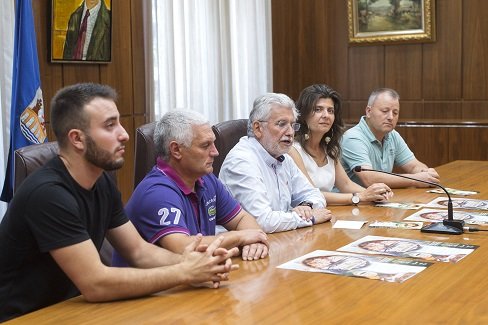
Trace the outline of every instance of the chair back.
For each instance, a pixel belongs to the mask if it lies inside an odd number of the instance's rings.
[[[219,156],[215,157],[213,165],[213,173],[218,177],[220,170],[225,158],[230,150],[235,146],[241,137],[247,135],[247,125],[248,119],[235,119],[237,120],[232,120],[221,122],[211,127],[216,137],[215,144],[216,147],[219,152]]]
[[[153,139],[156,122],[150,122],[152,123],[145,124],[141,126],[136,129],[136,140],[134,170],[134,190],[139,183],[146,175],[156,163],[156,158],[154,141]]]
[[[153,137],[155,128],[157,121],[142,125],[136,129],[134,173],[134,188],[138,185],[155,164],[156,160],[155,146]],[[227,154],[239,140],[243,136],[247,134],[247,119],[239,119],[235,120],[225,121],[211,127],[216,137],[215,145],[219,152],[219,156],[215,158],[213,165],[213,172],[217,177],[220,170],[220,168]]]
[[[26,177],[49,161],[57,155],[59,151],[57,140],[51,142],[47,142],[40,144],[35,144],[17,149],[14,153],[14,163],[15,169],[14,176],[14,193],[22,183]]]

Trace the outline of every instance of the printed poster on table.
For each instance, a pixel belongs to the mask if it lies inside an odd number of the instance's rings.
[[[321,250],[317,250],[278,266],[278,268],[302,271],[311,272],[315,272],[371,279],[389,282],[394,282],[401,283],[429,267],[432,263],[421,261],[400,259],[390,257],[368,256]]]
[[[338,249],[338,251],[342,251],[363,254],[376,254],[393,256],[405,258],[415,258],[429,261],[448,262],[456,263],[474,251],[479,246],[458,243],[426,241],[402,238],[374,236],[366,236],[362,238]]]
[[[424,205],[415,203],[409,202],[378,202],[373,205],[376,207],[396,208],[398,209],[417,210],[423,207],[423,206]]]
[[[478,191],[462,190],[450,188],[448,187],[444,187],[449,194],[452,195],[465,196],[474,195],[479,193]],[[427,192],[432,193],[442,194],[446,193],[441,189],[437,188],[436,189],[432,189],[427,191]]]
[[[469,209],[488,210],[488,200],[467,199],[465,198],[452,198],[453,208],[456,209]],[[439,197],[424,205],[425,207],[436,208],[447,208],[448,204],[448,197]]]
[[[422,228],[423,224],[422,222],[418,222],[392,221],[375,221],[369,224],[370,229],[371,228],[391,228],[407,230],[419,230]]]
[[[447,214],[447,210],[431,209],[423,209],[418,211],[404,219],[410,221],[437,222],[441,222],[448,217]],[[488,226],[488,213],[484,212],[476,213],[469,212],[453,211],[453,219],[458,220],[464,220],[466,224],[477,225],[484,225]]]

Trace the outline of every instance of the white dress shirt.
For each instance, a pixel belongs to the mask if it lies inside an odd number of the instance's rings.
[[[322,208],[326,206],[325,199],[319,190],[311,186],[308,180],[298,168],[289,155],[284,155],[285,159],[281,162],[270,155],[255,138],[244,136],[228,154],[225,159],[220,171],[219,177],[228,188],[232,194],[241,204],[244,209],[256,218],[259,225],[268,233],[290,230],[313,225],[310,221],[305,221],[296,213],[291,210],[305,200],[313,203],[313,208]]]

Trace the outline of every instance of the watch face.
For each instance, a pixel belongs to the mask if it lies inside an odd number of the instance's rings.
[[[358,204],[360,200],[359,195],[358,197],[356,193],[354,193],[352,199],[353,204]]]

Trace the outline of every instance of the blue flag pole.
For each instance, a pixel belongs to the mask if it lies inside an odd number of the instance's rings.
[[[32,144],[43,143],[47,140],[44,117],[44,105],[40,83],[40,76],[36,42],[36,36],[33,17],[31,0],[16,0],[15,32],[14,39],[14,56],[12,80],[12,86],[10,132],[10,143],[6,175],[3,190],[0,198],[2,201],[9,202],[13,196],[14,174],[14,153],[16,149]]]

